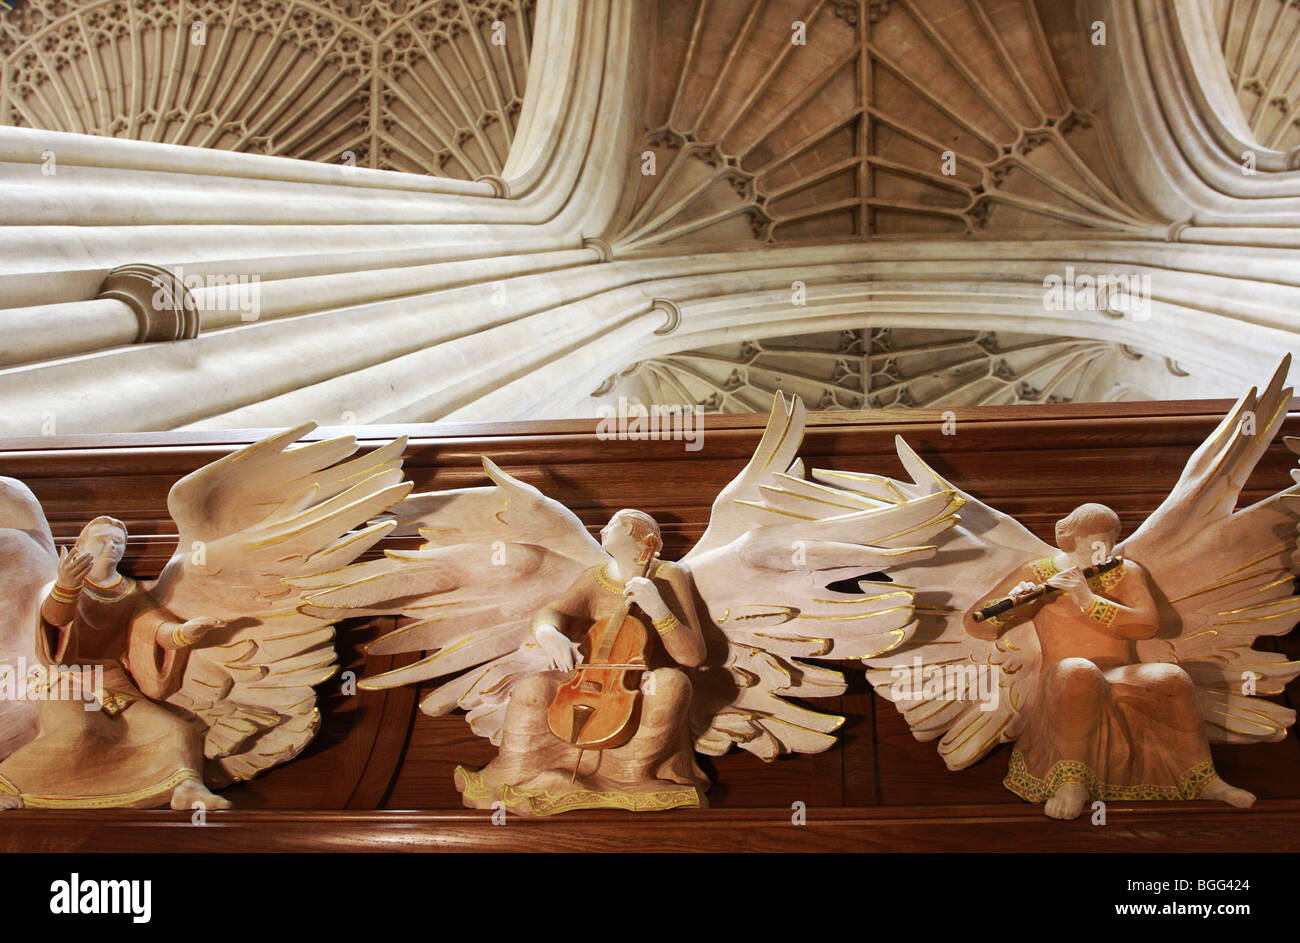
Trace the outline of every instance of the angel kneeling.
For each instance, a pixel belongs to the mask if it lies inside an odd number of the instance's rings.
[[[690,576],[683,566],[656,558],[662,544],[659,525],[645,512],[627,509],[617,512],[601,532],[601,545],[610,560],[584,570],[559,598],[538,612],[532,622],[532,636],[549,661],[550,669],[522,678],[512,689],[505,713],[499,755],[477,774],[458,768],[455,782],[470,807],[487,808],[500,801],[513,811],[542,815],[574,808],[609,807],[636,809],[702,806],[708,781],[696,763],[689,722],[692,688],[686,673],[677,666],[697,667],[705,660],[705,642],[693,602]],[[653,628],[643,671],[629,670],[629,680],[640,685],[626,730],[603,747],[581,747],[583,727],[593,719],[584,706],[558,711],[552,708],[562,687],[573,680],[578,665],[592,662],[595,649],[590,635],[601,620],[612,620],[607,631],[616,631],[628,604],[635,604]],[[605,671],[575,680],[579,689],[595,692],[612,677]]]
[[[120,521],[101,515],[84,527],[72,551],[59,557],[56,580],[41,604],[36,651],[43,665],[60,671],[95,666],[103,669],[103,688],[89,705],[82,699],[44,699],[39,702],[41,736],[0,761],[0,807],[149,807],[168,801],[173,809],[229,808],[229,801],[207,790],[202,778],[204,729],[161,702],[181,687],[190,647],[224,621],[205,618],[178,620],[156,604],[139,583],[116,572],[126,546],[127,529]]]
[[[1089,799],[1217,799],[1242,808],[1253,804],[1255,796],[1217,777],[1192,678],[1173,663],[1142,663],[1135,643],[1156,636],[1159,612],[1144,569],[1133,560],[1120,560],[1116,567],[1086,577],[1082,571],[1110,558],[1121,528],[1117,514],[1102,504],[1084,504],[1056,523],[1055,534],[1060,553],[1018,566],[993,588],[990,597],[966,610],[963,627],[974,637],[992,642],[1012,627],[1031,619],[1043,654],[1035,706],[1017,740],[1004,786],[1029,802],[1044,802],[1046,815],[1066,820],[1079,816]],[[1046,588],[1055,590],[1000,615],[975,622],[978,611],[997,599],[1025,597]]]

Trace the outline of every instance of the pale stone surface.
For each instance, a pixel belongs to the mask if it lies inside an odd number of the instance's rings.
[[[74,122],[49,82],[76,100],[77,49],[54,80],[34,66],[8,94],[10,120],[46,118],[50,128],[120,133],[118,138],[0,125],[0,322],[42,326],[7,333],[0,373],[0,431],[13,435],[59,432],[281,425],[299,423],[590,416],[606,378],[644,360],[766,338],[878,327],[1065,337],[1126,347],[1191,374],[1187,384],[1115,382],[1150,395],[1220,396],[1300,344],[1300,177],[1268,130],[1240,111],[1242,41],[1221,4],[972,4],[953,14],[936,0],[890,5],[825,4],[800,46],[791,42],[800,4],[544,1],[537,4],[461,4],[419,4],[397,17],[414,37],[424,8],[479,30],[421,54],[415,73],[390,72],[391,111],[363,118],[373,169],[214,149],[224,147],[336,161],[315,130],[317,118],[350,122],[350,110],[247,111],[227,121],[252,133],[206,139],[156,124],[118,88],[91,93]],[[124,343],[122,312],[92,299],[108,270],[135,262],[165,266],[187,280],[204,323],[198,339],[154,346]],[[1077,311],[1045,304],[1045,278],[1136,276],[1149,304],[1141,316],[1099,304]],[[460,175],[489,174],[478,182],[395,171],[464,132]],[[304,53],[283,77],[265,67],[249,87],[281,95],[316,87],[325,59]],[[1289,75],[1284,47],[1244,54],[1251,73]],[[437,86],[430,78],[461,50],[466,75]],[[409,138],[414,88],[431,123]],[[511,134],[464,154],[481,125]],[[201,73],[220,76],[211,23]],[[481,10],[507,24],[504,49],[491,45],[492,23]],[[184,116],[199,106],[187,87],[170,103]],[[1088,23],[1108,23],[1106,45],[1092,45]],[[1242,148],[1256,152],[1256,174],[1242,173]],[[681,315],[666,335],[662,301]],[[1232,17],[1274,15],[1237,3]],[[429,37],[453,27],[426,22]]]

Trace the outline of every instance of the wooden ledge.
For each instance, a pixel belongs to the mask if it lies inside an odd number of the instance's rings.
[[[492,825],[491,813],[476,811],[229,811],[209,814],[205,825],[192,825],[189,814],[158,810],[47,811],[17,810],[0,816],[0,850],[7,852],[256,852],[437,851],[568,852],[921,852],[983,851],[998,852],[1284,852],[1300,847],[1300,800],[1261,800],[1253,810],[1233,810],[1214,803],[1109,803],[1106,826],[1092,826],[1087,815],[1071,822],[1048,821],[1037,807],[1022,803],[912,807],[809,808],[805,825],[794,825],[790,808],[690,810],[650,814],[585,812],[538,820],[509,816],[505,825]]]

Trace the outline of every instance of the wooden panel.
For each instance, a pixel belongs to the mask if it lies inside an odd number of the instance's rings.
[[[164,811],[19,812],[0,825],[0,851],[77,852],[265,852],[344,851],[747,852],[770,851],[895,852],[899,851],[1138,852],[1295,851],[1300,802],[1274,799],[1248,811],[1228,809],[1217,803],[1111,803],[1105,827],[1092,825],[1086,817],[1066,823],[1049,820],[1029,805],[971,804],[957,797],[948,807],[888,808],[808,808],[806,825],[793,825],[790,808],[681,810],[654,814],[583,812],[539,820],[507,817],[504,825],[494,825],[486,811],[268,812],[235,811],[209,814],[206,826],[192,826],[188,814]]]
[[[847,695],[812,705],[847,716],[838,746],[818,756],[785,757],[768,765],[742,751],[702,761],[713,781],[708,811],[651,816],[579,815],[494,829],[480,812],[462,812],[450,777],[455,765],[480,766],[494,754],[491,745],[471,733],[460,716],[430,718],[417,713],[415,689],[343,695],[339,677],[321,686],[322,733],[300,759],[229,791],[240,811],[209,818],[221,827],[176,832],[188,818],[168,812],[53,815],[26,811],[0,818],[0,847],[93,849],[130,836],[131,847],[227,850],[248,847],[293,850],[327,847],[433,848],[466,847],[562,849],[600,847],[696,848],[713,840],[725,848],[1139,848],[1165,838],[1184,851],[1234,847],[1249,834],[1255,850],[1300,838],[1300,740],[1214,751],[1225,777],[1260,794],[1263,808],[1243,815],[1203,804],[1111,806],[1111,826],[1051,823],[1001,788],[1008,750],[1004,747],[965,772],[947,771],[931,743],[917,743],[893,706],[872,694],[861,672],[850,665]],[[808,466],[902,475],[892,439],[900,433],[939,471],[1050,539],[1053,522],[1085,499],[1108,503],[1131,529],[1165,497],[1189,457],[1231,404],[1223,401],[957,409],[956,435],[944,435],[939,411],[812,414],[802,454]],[[667,556],[679,555],[703,532],[714,495],[749,459],[765,417],[708,417],[699,452],[672,441],[598,441],[590,421],[363,428],[359,433],[368,447],[400,433],[410,436],[406,469],[420,490],[487,484],[477,457],[482,454],[572,507],[594,532],[623,505],[646,509],[663,523]],[[264,435],[264,431],[35,438],[0,442],[0,473],[24,479],[43,502],[60,542],[69,543],[86,520],[100,512],[122,517],[132,530],[125,568],[140,578],[156,574],[174,547],[165,494],[179,476]],[[353,620],[338,627],[342,669],[374,674],[397,662],[364,657],[359,647],[387,620]],[[1295,456],[1275,442],[1248,483],[1246,503],[1287,485]],[[788,822],[795,801],[810,809],[805,829]],[[1291,414],[1284,431],[1300,435],[1300,414]],[[1300,637],[1277,643],[1300,658]],[[1292,684],[1286,698],[1300,703],[1300,686]],[[318,429],[312,440],[339,432]]]

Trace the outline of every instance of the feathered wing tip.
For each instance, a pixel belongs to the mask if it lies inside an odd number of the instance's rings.
[[[526,490],[530,493],[534,493],[538,490],[527,485],[505,472],[488,456],[481,455],[481,465],[485,473],[494,484],[509,491],[522,491]]]
[[[899,458],[912,481],[901,481],[883,475],[816,468],[812,472],[813,478],[837,489],[865,496],[879,502],[896,503],[906,499],[946,491],[956,494],[964,503],[973,499],[934,471],[908,444],[901,435],[895,435],[895,446]]]
[[[934,470],[901,436],[894,437],[897,455],[911,481],[873,474],[815,468],[813,478],[878,507],[905,507],[922,500],[943,501],[935,527],[923,539],[932,545],[927,553],[905,555],[885,569],[894,582],[862,585],[864,590],[904,589],[912,595],[914,619],[900,645],[864,658],[868,679],[879,694],[896,705],[919,741],[939,740],[938,752],[951,770],[969,766],[998,744],[1015,738],[1034,693],[1041,653],[1031,625],[1018,627],[997,643],[968,636],[962,623],[965,611],[982,600],[990,585],[1017,566],[1050,552],[1049,547],[1013,518],[966,493]],[[971,696],[977,689],[983,701]]]
[[[185,677],[168,702],[192,712],[206,725],[205,752],[213,781],[241,780],[293,758],[309,743],[319,723],[314,688],[337,671],[332,622],[340,616],[330,611],[302,612],[299,608],[314,585],[328,582],[394,529],[391,523],[366,523],[401,501],[414,486],[401,473],[404,436],[357,456],[357,440],[350,435],[288,449],[316,427],[309,423],[269,437],[207,465],[178,482],[169,497],[182,545],[157,582],[147,587],[156,600],[182,619],[203,616],[225,618],[235,629],[190,650]],[[193,543],[201,543],[202,553],[191,552]]]
[[[776,464],[778,471],[784,471],[793,462],[798,448],[801,443],[806,420],[807,411],[800,397],[796,395],[787,396],[779,390],[774,394],[773,403],[763,436],[751,462],[764,470]]]
[[[1285,418],[1292,399],[1293,390],[1285,385],[1292,357],[1286,354],[1262,393],[1253,387],[1242,395],[1213,431],[1191,456],[1174,488],[1164,502],[1120,548],[1136,560],[1145,552],[1150,555],[1151,547],[1183,542],[1191,537],[1193,530],[1202,530],[1212,522],[1231,514],[1237,505],[1241,490]]]
[[[777,390],[760,441],[744,467],[719,493],[712,503],[709,522],[704,534],[681,560],[685,564],[731,542],[754,526],[750,509],[762,501],[762,489],[777,484],[778,476],[794,471],[797,452],[803,440],[807,409],[797,395],[788,396]],[[797,470],[802,474],[802,464]]]
[[[709,532],[730,534],[731,541],[715,541],[703,553],[698,545],[686,558],[712,621],[726,641],[725,661],[696,675],[699,693],[693,719],[697,750],[713,756],[737,746],[768,761],[785,752],[818,752],[831,746],[842,718],[795,705],[787,699],[831,697],[844,691],[843,675],[808,659],[860,660],[881,656],[903,644],[917,626],[909,588],[890,583],[863,587],[863,594],[842,593],[825,587],[838,579],[920,561],[934,553],[933,538],[956,524],[961,499],[949,489],[911,489],[907,493],[874,479],[870,487],[847,489],[805,478],[805,466],[794,454],[800,446],[803,416],[798,404],[776,397],[765,433],[744,471],[715,502]],[[720,523],[737,505],[747,513],[728,519],[729,531]]]
[[[942,490],[961,492],[931,468],[908,444],[901,435],[895,435],[896,452],[905,469],[912,477],[913,484],[931,493]]]

